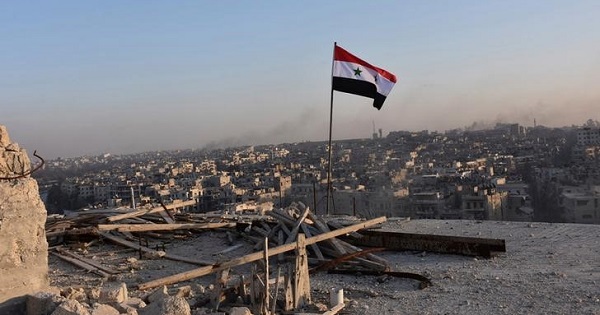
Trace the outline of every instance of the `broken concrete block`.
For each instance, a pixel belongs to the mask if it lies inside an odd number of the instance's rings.
[[[86,292],[88,299],[92,301],[96,301],[99,300],[100,296],[101,290],[100,288],[94,287],[95,288],[90,288],[86,290],[88,292]]]
[[[71,299],[76,300],[81,303],[87,303],[88,301],[88,297],[83,288],[74,288],[70,287],[61,294],[68,299]]]
[[[135,297],[131,297],[133,298],[130,298],[126,301],[123,303],[138,309],[146,306],[146,304],[142,299]]]
[[[105,287],[101,289],[100,296],[97,303],[105,304],[109,304],[114,302],[118,303],[122,303],[128,299],[128,293],[127,288],[125,283],[121,283],[120,285],[112,285]]]
[[[166,286],[164,286],[157,289],[147,296],[145,299],[148,303],[153,303],[157,301],[163,300],[168,297],[169,297],[168,291]]]
[[[171,297],[169,296],[162,300],[157,301],[151,304],[146,307],[137,311],[141,315],[191,315],[191,311],[190,306],[184,298],[175,296]]]
[[[67,299],[67,300],[60,304],[51,314],[52,315],[90,315],[90,313],[87,308],[82,305],[82,304],[75,300],[73,300]]]
[[[124,313],[121,314],[132,315],[139,315],[139,312],[138,314],[137,310],[130,308],[131,309],[126,309],[128,310]]]
[[[252,315],[252,312],[246,307],[232,307],[229,313],[231,315]]]
[[[178,288],[178,292],[177,290],[176,296],[183,297],[185,298],[193,296],[191,286],[187,285],[188,286],[183,286]]]
[[[157,251],[145,252],[144,254],[144,258],[150,260],[159,259],[165,256],[166,254],[167,253],[161,250],[159,250]]]
[[[125,313],[129,314],[130,311],[135,311],[137,314],[137,310],[146,306],[146,304],[142,299],[133,297],[135,298],[130,298],[126,301],[122,303],[113,306],[121,313]]]
[[[64,297],[48,292],[39,292],[27,296],[26,301],[26,315],[46,315],[50,314],[62,303],[66,300]]]
[[[121,312],[111,306],[104,304],[95,303],[92,310],[91,315],[119,315]]]

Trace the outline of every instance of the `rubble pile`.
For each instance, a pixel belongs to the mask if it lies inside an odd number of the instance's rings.
[[[126,260],[133,266],[140,260],[166,259],[201,266],[195,269],[137,284],[137,295],[159,288],[157,292],[167,292],[166,286],[213,274],[217,275],[215,283],[209,289],[181,291],[176,296],[184,299],[196,290],[193,309],[203,309],[208,312],[225,310],[230,313],[244,314],[246,307],[251,314],[274,314],[279,311],[306,310],[318,311],[311,301],[309,273],[335,268],[348,269],[356,271],[385,271],[389,269],[387,261],[368,250],[364,251],[338,237],[366,228],[375,226],[385,221],[385,217],[364,221],[356,219],[344,222],[333,220],[326,221],[315,215],[303,203],[294,203],[285,209],[273,210],[264,215],[248,214],[231,215],[219,213],[177,213],[178,207],[185,207],[185,203],[173,205],[135,209],[98,209],[50,216],[46,225],[46,234],[51,245],[50,251],[52,255],[97,275],[104,282],[115,282],[123,271],[119,266],[111,266],[96,260],[94,255],[87,255],[87,249],[105,242],[110,242],[126,248],[139,254],[139,258],[130,257]],[[174,241],[186,239],[206,231],[224,233],[228,240],[228,247],[201,259],[184,255],[178,255],[165,248],[165,240]],[[140,314],[166,314],[167,310],[180,304],[176,298],[165,298],[163,304],[153,304],[137,310]],[[234,251],[241,247],[249,248],[252,253],[224,261],[220,258],[223,254]],[[252,271],[245,275],[229,271],[233,268],[251,263]],[[101,299],[88,304],[86,309],[102,303]],[[335,309],[339,311],[344,305],[333,305],[329,312]],[[205,295],[201,300],[197,296],[199,291]]]
[[[25,314],[30,315],[46,314],[51,315],[117,315],[121,314],[134,315],[159,315],[191,315],[190,306],[184,296],[180,294],[172,296],[165,290],[157,290],[143,298],[130,297],[125,283],[113,283],[100,288],[69,287],[61,290],[56,289],[43,291],[28,295],[26,299],[26,309]]]

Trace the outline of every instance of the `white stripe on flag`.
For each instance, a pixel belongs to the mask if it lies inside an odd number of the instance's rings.
[[[366,67],[362,65],[350,62],[340,61],[335,60],[333,70],[333,76],[353,79],[371,82],[376,85],[378,93],[387,96],[390,92],[395,83],[380,75],[373,69]],[[354,74],[357,67],[362,71],[359,76]],[[375,76],[379,77],[376,82]]]

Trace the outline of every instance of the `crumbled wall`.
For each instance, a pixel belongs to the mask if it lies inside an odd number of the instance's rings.
[[[38,291],[48,286],[48,273],[47,244],[45,234],[46,209],[40,197],[36,180],[28,176],[20,179],[0,179],[0,305],[14,298]],[[30,169],[31,165],[25,150],[19,148],[18,144],[11,142],[5,127],[0,124],[0,178],[13,177],[27,173]]]

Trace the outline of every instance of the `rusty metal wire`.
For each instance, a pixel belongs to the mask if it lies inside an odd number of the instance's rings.
[[[20,175],[9,177],[0,177],[0,180],[11,180],[23,178],[28,176],[32,174],[41,168],[42,168],[45,163],[45,161],[41,156],[37,155],[37,151],[34,151],[33,156],[37,157],[40,160],[40,164],[36,166],[28,171]]]

